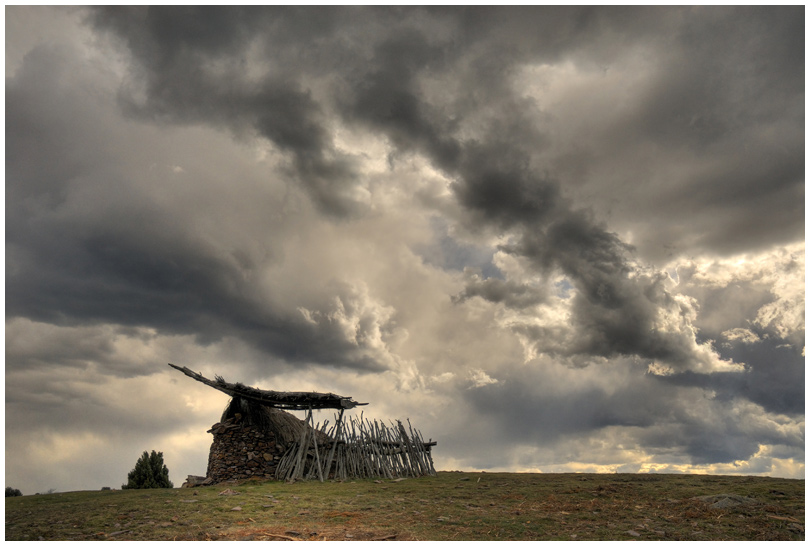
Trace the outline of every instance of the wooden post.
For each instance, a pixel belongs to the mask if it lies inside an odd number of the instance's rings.
[[[341,409],[335,425],[334,430],[333,443],[325,466],[327,478],[331,469],[332,462],[336,449],[337,445],[340,440],[341,432],[341,428],[344,409]],[[337,469],[336,467],[335,477],[337,477]]]
[[[309,428],[305,425],[302,429],[302,434],[299,446],[299,451],[296,465],[291,477],[294,479],[302,478],[306,459],[305,455],[308,448],[308,436]],[[311,416],[311,409],[310,414]]]
[[[317,466],[318,477],[320,482],[324,482],[323,474],[320,461],[319,450],[316,437],[317,437],[316,431],[314,428],[314,423],[312,423],[313,432],[312,436],[313,440],[313,444],[315,451],[315,462]],[[312,408],[309,411],[309,420],[312,421],[313,419],[312,412]]]

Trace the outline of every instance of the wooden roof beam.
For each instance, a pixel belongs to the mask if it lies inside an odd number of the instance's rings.
[[[233,397],[238,396],[261,404],[279,409],[293,410],[322,409],[349,409],[368,404],[354,401],[349,397],[340,396],[332,393],[302,392],[285,392],[264,390],[243,385],[239,383],[229,383],[217,375],[216,380],[211,380],[198,373],[193,371],[186,367],[181,367],[168,363],[169,366],[196,380]]]

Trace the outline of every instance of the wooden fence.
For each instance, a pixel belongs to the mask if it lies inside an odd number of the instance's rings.
[[[416,477],[436,474],[431,454],[431,447],[437,444],[432,441],[425,442],[419,431],[412,428],[409,421],[407,430],[401,421],[392,422],[390,427],[381,422],[364,419],[362,413],[359,418],[351,418],[345,422],[342,409],[331,427],[328,420],[321,424],[313,424],[312,410],[308,411],[306,421],[309,426],[303,427],[301,438],[285,452],[276,469],[276,478],[290,481],[315,479],[322,481],[329,478],[343,480],[350,478],[387,478]]]

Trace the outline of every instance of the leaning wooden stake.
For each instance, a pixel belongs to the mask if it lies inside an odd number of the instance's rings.
[[[341,409],[334,428],[334,434],[332,444],[326,463],[325,467],[325,471],[328,478],[337,445],[340,440],[341,436],[341,428],[344,409]],[[337,477],[337,469],[334,476]]]
[[[302,429],[302,436],[298,446],[299,450],[296,465],[292,473],[291,479],[299,479],[303,477],[303,468],[305,465],[305,456],[307,449],[309,427],[305,426]]]
[[[315,461],[314,461],[317,466],[318,477],[320,482],[324,482],[320,461],[319,450],[316,437],[315,431],[313,426],[313,434],[312,436],[315,453]],[[309,418],[311,425],[314,425],[312,422],[313,418],[312,415],[312,411],[310,408],[309,413]]]

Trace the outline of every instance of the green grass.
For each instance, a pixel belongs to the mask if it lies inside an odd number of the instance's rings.
[[[304,540],[693,540],[804,540],[804,481],[761,477],[639,474],[529,474],[440,472],[437,477],[401,480],[358,480],[346,482],[247,482],[189,489],[169,489],[75,492],[6,498],[6,540],[203,540],[271,539]],[[696,497],[725,493],[754,498],[758,503],[716,510]],[[219,495],[228,488],[239,495]]]

